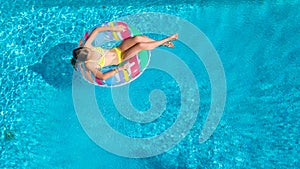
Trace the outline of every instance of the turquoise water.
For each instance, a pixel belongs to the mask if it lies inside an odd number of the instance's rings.
[[[138,2],[128,5],[124,2],[111,1],[107,2],[101,1],[95,3],[76,1],[62,1],[26,2],[18,1],[13,2],[1,1],[0,51],[1,81],[0,122],[1,135],[0,150],[0,168],[152,168],[293,168],[299,168],[300,116],[300,73],[300,25],[299,0],[289,1],[246,1],[236,2],[202,1],[198,2],[188,1],[175,2],[149,1]],[[225,70],[227,87],[227,99],[223,116],[216,130],[210,139],[202,144],[198,144],[198,138],[209,108],[210,100],[210,83],[204,67],[200,60],[182,42],[175,42],[176,48],[170,51],[182,58],[196,76],[201,98],[201,105],[196,123],[187,136],[177,145],[167,152],[157,156],[143,159],[132,159],[120,157],[110,153],[97,146],[85,133],[79,123],[73,106],[71,82],[73,71],[69,63],[70,54],[84,31],[102,22],[113,20],[126,15],[146,12],[162,12],[180,17],[189,21],[202,30],[215,46]],[[178,88],[170,76],[156,70],[148,70],[138,79],[132,83],[130,96],[134,106],[142,111],[150,107],[148,97],[151,90],[159,88],[165,92],[168,101],[167,110],[157,121],[143,125],[128,122],[117,113],[110,99],[110,90],[102,88],[96,89],[98,102],[106,106],[100,106],[109,124],[122,133],[135,137],[147,137],[155,135],[165,130],[175,121],[179,108],[178,101],[180,97],[176,92]]]

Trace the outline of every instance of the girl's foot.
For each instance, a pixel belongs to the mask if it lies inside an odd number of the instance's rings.
[[[174,46],[173,42],[170,41],[175,40],[179,39],[178,38],[178,33],[174,34],[168,37],[169,41],[165,42],[162,46],[165,46],[170,48],[174,48]]]
[[[169,47],[170,48],[174,48],[174,44],[170,41],[169,41],[165,43],[161,46]]]
[[[178,38],[178,33],[176,33],[170,36],[169,37],[170,41],[173,40],[177,40]]]

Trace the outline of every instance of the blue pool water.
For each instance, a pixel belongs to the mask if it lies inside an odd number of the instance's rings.
[[[1,0],[0,51],[1,94],[0,105],[0,168],[137,168],[238,168],[300,168],[300,120],[300,23],[299,0],[281,1],[250,1],[230,2],[208,1],[138,1],[128,5],[126,2],[110,1],[100,1],[96,3],[89,1],[27,1],[17,0],[13,2]],[[221,120],[213,135],[206,142],[199,144],[198,139],[209,109],[211,98],[210,82],[203,63],[189,48],[179,41],[175,42],[176,48],[172,50],[163,48],[180,57],[194,74],[196,78],[201,99],[197,120],[187,136],[174,147],[165,153],[153,157],[132,159],[118,156],[106,151],[94,143],[83,130],[76,116],[72,98],[72,68],[69,63],[71,51],[77,44],[84,31],[102,22],[114,20],[127,15],[148,12],[161,12],[177,16],[192,23],[205,33],[217,50],[223,65],[226,76],[227,93],[225,109]],[[111,99],[111,90],[104,88],[96,88],[97,99],[104,116],[112,127],[122,133],[132,137],[150,137],[162,132],[172,125],[176,119],[180,105],[180,96],[178,86],[172,77],[159,70],[148,70],[130,85],[130,96],[134,108],[145,111],[151,106],[148,97],[152,89],[161,89],[167,97],[166,109],[159,119],[148,124],[138,124],[128,121],[117,112]]]

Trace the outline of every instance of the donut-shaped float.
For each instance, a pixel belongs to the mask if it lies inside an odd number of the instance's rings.
[[[134,80],[141,75],[144,70],[145,70],[149,63],[151,54],[150,51],[143,50],[133,57],[128,60],[124,61],[118,65],[107,66],[102,68],[99,70],[103,73],[110,71],[118,66],[121,66],[128,63],[129,67],[125,70],[121,70],[112,77],[105,80],[102,80],[94,76],[92,72],[86,68],[84,62],[80,63],[77,65],[84,79],[92,84],[104,87],[115,87],[124,85],[129,83]],[[92,43],[93,46],[98,47],[107,48],[107,45],[110,49],[120,41],[135,36],[140,35],[140,32],[136,28],[124,22],[115,21],[117,22],[107,22],[99,26],[113,26],[122,25],[126,28],[124,32],[107,31],[103,32],[99,32],[95,39]],[[83,46],[92,31],[97,28],[96,26],[93,30],[87,31],[81,39],[79,45]]]

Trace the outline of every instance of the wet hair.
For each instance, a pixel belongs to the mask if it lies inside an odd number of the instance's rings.
[[[81,62],[86,60],[88,55],[88,51],[86,47],[80,47],[73,50],[73,58],[71,59],[71,63],[74,69],[76,70],[76,64],[77,62]]]

